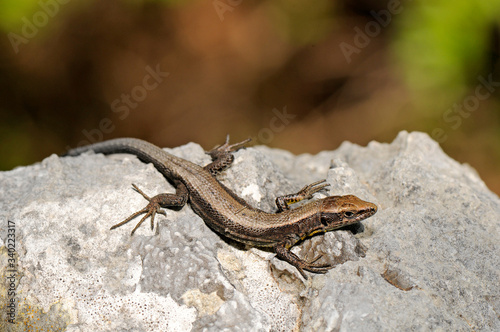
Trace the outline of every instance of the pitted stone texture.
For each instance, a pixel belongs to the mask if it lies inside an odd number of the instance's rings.
[[[474,330],[499,331],[499,236],[500,202],[470,167],[453,161],[426,134],[402,132],[391,145],[373,142],[365,148],[346,142],[335,151],[324,151],[316,155],[298,155],[261,146],[238,151],[233,166],[221,175],[222,182],[255,206],[268,211],[275,211],[274,197],[298,191],[306,184],[326,178],[331,187],[315,196],[352,194],[378,205],[378,213],[357,227],[317,236],[293,248],[297,255],[311,259],[322,253],[321,262],[336,262],[337,266],[324,275],[308,274],[310,278],[305,282],[293,266],[274,257],[272,251],[245,247],[216,235],[189,207],[157,216],[153,231],[148,219],[131,238],[130,233],[138,219],[110,232],[110,227],[146,205],[146,201],[130,187],[133,182],[150,196],[163,192],[174,192],[174,188],[150,165],[146,165],[129,155],[104,156],[91,154],[70,158],[49,157],[40,163],[0,173],[0,261],[2,280],[6,280],[8,263],[8,220],[15,224],[15,245],[17,262],[16,299],[19,303],[16,324],[5,325],[6,311],[1,311],[0,330],[23,331],[26,325],[41,331],[56,327],[70,331],[275,331]],[[168,151],[202,165],[210,160],[199,145],[191,143]],[[7,301],[6,284],[0,284],[0,301]]]

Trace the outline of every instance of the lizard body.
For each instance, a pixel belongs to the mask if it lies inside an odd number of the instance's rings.
[[[324,180],[306,186],[297,193],[276,198],[277,213],[266,212],[253,207],[216,179],[216,175],[229,166],[235,157],[231,154],[250,140],[248,140],[229,146],[228,138],[224,144],[208,152],[214,161],[204,167],[175,156],[148,142],[132,138],[120,138],[70,150],[66,155],[75,156],[87,151],[106,154],[125,153],[136,155],[141,161],[153,164],[157,170],[176,187],[176,194],[164,193],[150,198],[134,185],[135,189],[149,201],[148,205],[111,229],[121,226],[140,214],[146,213],[133,230],[132,235],[148,216],[151,216],[151,228],[153,226],[156,213],[166,214],[161,208],[180,208],[189,201],[192,208],[205,222],[211,229],[229,238],[252,246],[273,248],[279,258],[284,260],[295,266],[302,275],[307,278],[303,270],[318,273],[325,273],[334,266],[313,264],[317,259],[307,263],[289,250],[293,245],[311,235],[336,229],[347,225],[356,223],[373,215],[378,210],[375,204],[361,200],[354,195],[340,196],[331,196],[313,201],[291,210],[288,205],[304,199],[310,199],[314,194],[327,186]]]

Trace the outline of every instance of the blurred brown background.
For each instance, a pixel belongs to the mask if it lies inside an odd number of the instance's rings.
[[[0,43],[0,170],[36,162],[53,153],[61,153],[80,144],[123,136],[140,137],[161,146],[171,147],[194,141],[208,149],[222,142],[228,132],[234,142],[252,136],[257,143],[285,149],[298,153],[335,149],[345,139],[365,146],[371,140],[391,142],[400,130],[423,130],[440,142],[445,151],[454,158],[474,166],[491,189],[500,194],[500,115],[499,111],[500,83],[500,0],[420,1],[373,0],[333,1],[264,0],[258,1],[228,0],[157,1],[105,0],[100,1],[66,0],[4,0],[0,5],[0,21],[3,37]]]

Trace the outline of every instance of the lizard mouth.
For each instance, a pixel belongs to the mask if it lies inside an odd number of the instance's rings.
[[[368,210],[364,212],[363,217],[366,218],[367,218],[373,215],[377,212],[377,208],[375,205],[369,209]]]
[[[370,202],[368,208],[365,209],[358,217],[359,218],[363,218],[361,219],[367,218],[373,215],[377,212],[378,209],[376,205],[371,203]]]
[[[370,206],[362,211],[361,211],[351,218],[347,217],[345,221],[347,225],[348,224],[355,223],[370,217],[370,216],[374,215],[377,211],[377,206],[373,204],[370,205]]]

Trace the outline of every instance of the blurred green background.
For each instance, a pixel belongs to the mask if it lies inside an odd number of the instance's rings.
[[[171,147],[194,141],[208,149],[223,141],[228,132],[234,142],[252,136],[257,143],[285,149],[298,153],[335,149],[344,139],[363,145],[372,140],[391,142],[400,130],[428,132],[453,159],[473,165],[493,191],[500,194],[500,99],[500,0],[412,1],[345,0],[341,1],[268,0],[254,1],[232,0],[151,0],[147,1],[117,0],[3,0],[0,4],[0,27],[3,37],[0,43],[0,169],[5,170],[39,161],[52,153],[63,153],[67,148],[91,142],[123,136],[140,137],[161,146]]]

